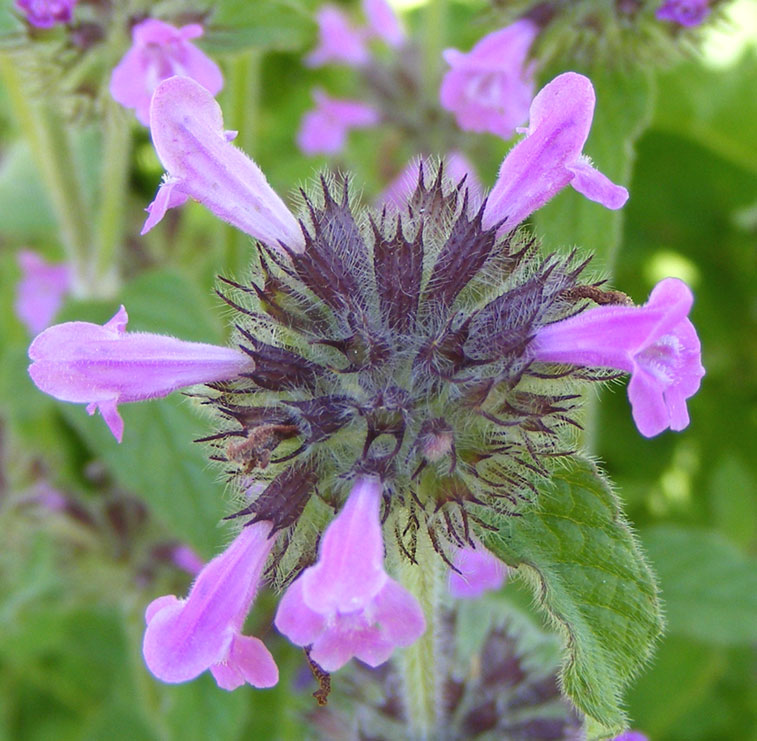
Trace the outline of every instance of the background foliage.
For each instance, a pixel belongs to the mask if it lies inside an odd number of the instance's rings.
[[[641,303],[657,280],[672,274],[689,281],[697,295],[692,318],[700,333],[707,372],[701,392],[690,402],[692,425],[684,432],[645,441],[633,427],[623,386],[603,392],[593,445],[660,580],[668,628],[656,654],[627,693],[627,715],[655,741],[697,741],[757,738],[757,691],[754,646],[757,635],[757,282],[757,44],[731,44],[726,58],[711,41],[703,52],[660,70],[623,74],[595,69],[599,113],[587,150],[606,174],[629,183],[631,199],[621,215],[612,214],[566,190],[535,219],[548,245],[582,244],[596,250],[606,269],[615,266],[613,283]],[[274,690],[222,692],[208,675],[184,686],[161,686],[145,672],[140,653],[143,607],[159,593],[185,591],[190,579],[160,555],[171,543],[188,543],[207,559],[228,537],[218,523],[230,505],[223,485],[201,447],[190,442],[209,428],[195,401],[184,397],[124,407],[126,442],[118,447],[99,418],[89,418],[82,407],[61,405],[36,391],[26,374],[28,335],[13,313],[17,249],[31,246],[51,258],[62,258],[59,226],[28,136],[6,89],[0,91],[0,531],[0,739],[291,739],[305,736],[296,711],[312,702],[299,681],[303,658],[270,629],[274,600],[265,599],[255,624],[281,664],[282,680]],[[280,194],[307,183],[325,161],[307,159],[294,147],[294,136],[315,82],[345,95],[360,93],[349,69],[304,70],[300,57],[315,41],[312,0],[220,0],[209,5],[213,22],[204,47],[221,61],[229,84],[221,99],[229,128],[240,128],[240,142],[256,159]],[[130,328],[212,343],[224,340],[224,313],[212,292],[216,273],[244,275],[246,240],[193,204],[144,238],[137,238],[144,205],[150,201],[161,172],[144,131],[133,126],[133,155],[123,208],[122,288],[108,300],[69,301],[60,319],[107,320],[121,301],[129,307]],[[355,172],[369,202],[412,153],[391,128],[356,132],[338,164]],[[71,127],[86,207],[95,220],[105,143],[95,118],[83,115]],[[483,1],[449,2],[443,44],[466,49],[494,23]],[[485,134],[464,139],[488,186],[509,144]],[[420,4],[405,14],[410,26],[427,45],[426,7]],[[0,26],[8,45],[21,30],[6,0]],[[42,506],[47,485],[65,494],[65,507]],[[513,584],[513,597],[536,625],[542,623]],[[727,40],[735,30],[725,24],[718,32]]]

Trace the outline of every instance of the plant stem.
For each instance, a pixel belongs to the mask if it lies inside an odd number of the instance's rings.
[[[228,66],[226,100],[227,123],[230,128],[240,132],[235,143],[249,155],[253,157],[257,138],[256,122],[260,96],[261,51],[252,49],[233,57]],[[222,228],[224,250],[223,266],[237,275],[248,268],[250,255],[249,238],[234,227],[224,224]]]
[[[419,640],[398,654],[398,664],[403,683],[408,729],[408,738],[417,741],[437,738],[438,720],[441,707],[442,672],[439,642],[439,607],[442,583],[442,563],[425,531],[419,531],[416,552],[416,565],[402,558],[398,567],[399,580],[417,599],[423,610],[426,620],[426,630]]]
[[[103,145],[102,150],[101,193],[100,210],[96,238],[93,244],[92,267],[94,283],[100,287],[99,294],[104,295],[110,292],[114,292],[118,282],[119,254],[123,242],[125,205],[127,197],[131,142],[131,130],[125,111],[112,99],[105,100]]]
[[[47,104],[34,102],[25,87],[20,70],[21,65],[19,60],[6,53],[0,53],[0,75],[8,95],[12,109],[22,132],[28,140],[38,168],[51,199],[52,204],[60,229],[61,237],[73,278],[73,290],[76,295],[87,296],[96,291],[96,286],[91,285],[87,273],[87,263],[90,241],[90,235],[87,219],[88,211],[74,155],[69,131],[56,112]]]

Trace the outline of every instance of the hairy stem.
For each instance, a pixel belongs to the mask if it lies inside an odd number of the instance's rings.
[[[426,619],[426,630],[419,640],[398,654],[397,662],[402,679],[408,728],[408,738],[417,741],[438,738],[438,721],[441,708],[442,675],[439,634],[439,607],[442,584],[442,562],[434,550],[427,533],[421,531],[418,535],[416,554],[417,564],[412,564],[406,559],[401,560],[398,567],[399,581],[418,599]]]
[[[42,102],[36,103],[25,87],[22,77],[20,61],[3,52],[0,56],[0,76],[7,92],[13,112],[22,132],[28,140],[38,168],[50,197],[73,278],[73,290],[79,296],[90,296],[96,287],[91,285],[87,275],[87,260],[90,242],[90,236],[87,219],[88,213],[79,171],[73,152],[70,132],[58,115],[50,106]]]

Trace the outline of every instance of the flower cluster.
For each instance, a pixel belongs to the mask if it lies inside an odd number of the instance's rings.
[[[400,47],[405,43],[405,33],[398,18],[385,0],[363,0],[362,8],[368,22],[366,26],[355,27],[341,9],[331,5],[324,6],[318,13],[319,39],[317,47],[306,57],[305,62],[308,66],[315,67],[331,64],[344,64],[359,68],[369,65],[373,59],[368,43],[374,37],[395,48]],[[296,142],[304,154],[311,156],[319,154],[335,155],[343,149],[348,132],[354,128],[371,127],[377,125],[380,119],[379,112],[372,106],[360,101],[330,98],[322,91],[317,89],[312,92],[317,108],[306,113],[302,119]]]
[[[127,333],[124,307],[104,327],[75,321],[47,329],[32,343],[30,374],[39,387],[58,398],[99,408],[118,439],[123,429],[116,404],[159,396],[186,385],[207,384],[196,396],[216,414],[217,430],[203,439],[246,501],[233,518],[244,523],[230,547],[202,570],[186,600],[163,596],[149,606],[143,653],[152,673],[168,682],[186,681],[209,669],[222,687],[275,684],[277,668],[260,640],[242,634],[244,621],[264,574],[285,591],[274,624],[326,671],[336,670],[354,656],[374,667],[421,636],[428,620],[412,592],[387,572],[426,568],[418,557],[419,542],[426,543],[451,570],[452,594],[469,597],[502,584],[506,569],[481,547],[482,511],[517,512],[521,501],[538,496],[538,484],[550,475],[551,459],[574,451],[580,384],[612,377],[613,370],[631,374],[630,394],[635,422],[645,436],[687,425],[686,401],[697,389],[702,375],[698,339],[688,318],[692,295],[679,281],[662,281],[643,307],[627,305],[586,275],[587,263],[574,253],[542,255],[536,240],[517,226],[567,184],[610,209],[622,207],[628,193],[598,172],[581,153],[593,117],[594,91],[586,77],[568,72],[549,83],[533,100],[525,136],[504,159],[493,191],[482,201],[466,182],[445,178],[445,167],[419,163],[415,189],[394,208],[361,215],[351,201],[348,182],[322,181],[320,191],[305,198],[305,210],[297,220],[268,184],[259,168],[232,144],[212,93],[187,77],[173,77],[158,85],[151,108],[152,139],[167,171],[145,226],[154,227],[167,209],[191,196],[256,239],[250,279],[223,279],[222,297],[235,312],[236,348],[220,348],[156,335]]]
[[[59,24],[69,23],[72,18],[73,12],[78,0],[16,0],[16,7],[25,14],[27,21],[33,26],[44,29],[50,28]]]

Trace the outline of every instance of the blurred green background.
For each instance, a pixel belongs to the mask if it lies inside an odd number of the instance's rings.
[[[757,155],[757,32],[755,2],[738,2],[738,25],[719,24],[701,52],[653,73],[653,96],[647,74],[598,81],[598,123],[587,148],[600,169],[623,171],[629,162],[612,163],[625,142],[602,117],[603,103],[625,112],[643,92],[649,125],[636,142],[628,203],[619,218],[567,191],[535,220],[548,245],[567,246],[587,236],[595,250],[613,229],[621,229],[612,284],[642,303],[657,280],[672,274],[689,282],[697,298],[691,317],[701,336],[706,374],[700,393],[690,401],[691,427],[643,440],[631,421],[623,384],[602,392],[595,451],[615,483],[661,582],[668,629],[653,661],[628,694],[628,709],[635,726],[655,741],[713,741],[757,738],[757,569]],[[35,390],[26,373],[29,337],[13,313],[18,248],[30,247],[52,259],[62,259],[58,225],[25,130],[4,88],[0,92],[0,560],[0,739],[297,739],[305,735],[297,713],[310,702],[309,693],[292,689],[303,659],[272,631],[273,596],[256,609],[253,627],[272,649],[283,676],[275,690],[223,692],[207,674],[184,686],[163,686],[146,673],[140,654],[143,608],[155,595],[184,592],[191,580],[165,556],[175,544],[189,544],[205,559],[228,537],[218,522],[228,510],[228,494],[193,439],[207,433],[210,421],[179,393],[169,399],[123,407],[126,437],[119,447],[99,417],[88,417],[83,407],[58,403]],[[358,98],[362,89],[352,69],[305,70],[300,58],[314,43],[313,2],[218,1],[205,48],[222,63],[228,84],[221,98],[227,122],[282,195],[310,182],[326,159],[308,159],[296,150],[294,137],[314,84]],[[110,300],[68,301],[59,319],[107,320],[123,301],[133,330],[170,333],[188,340],[223,342],[225,314],[212,292],[216,273],[243,275],[247,240],[192,203],[145,238],[136,236],[161,173],[146,132],[135,125],[121,240],[122,286]],[[337,165],[352,172],[368,203],[415,152],[399,131],[387,126],[354,133]],[[104,144],[96,112],[77,118],[71,128],[87,206],[96,219]],[[466,49],[497,22],[485,2],[448,2],[446,35],[435,44]],[[461,138],[488,187],[509,144],[486,134]],[[428,49],[428,7],[417,2],[404,11],[411,29]],[[1,54],[11,54],[21,31],[6,3]],[[566,213],[595,221],[570,223]]]

